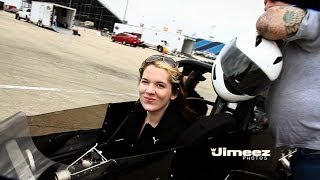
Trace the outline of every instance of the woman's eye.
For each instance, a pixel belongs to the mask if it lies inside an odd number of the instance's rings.
[[[161,88],[165,88],[165,85],[161,84],[157,84],[157,87]]]
[[[148,81],[144,80],[141,80],[141,83],[144,84],[148,84]]]

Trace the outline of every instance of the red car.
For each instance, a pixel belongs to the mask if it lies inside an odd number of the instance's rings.
[[[125,45],[127,45],[125,44],[131,45],[135,47],[136,46],[141,46],[143,42],[140,39],[137,35],[134,35],[129,33],[123,32],[125,33],[120,33],[112,36],[111,38],[112,42],[120,42]]]

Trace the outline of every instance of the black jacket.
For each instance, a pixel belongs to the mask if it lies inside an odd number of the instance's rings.
[[[191,123],[183,116],[172,102],[170,103],[158,125],[154,129],[150,124],[146,124],[141,134],[138,139],[139,132],[144,122],[146,116],[146,112],[143,108],[140,102],[138,102],[134,110],[129,113],[124,123],[113,139],[108,147],[107,152],[109,153],[108,156],[113,158],[134,155],[162,150],[168,149],[175,146],[176,142],[178,138]]]

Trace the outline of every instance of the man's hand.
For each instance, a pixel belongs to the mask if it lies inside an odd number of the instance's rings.
[[[299,28],[303,18],[305,17],[306,13],[306,11],[300,8],[295,7],[291,6],[275,6],[266,10],[266,12],[259,17],[256,23],[256,27],[258,31],[259,35],[260,34],[265,38],[271,40],[278,40],[288,38],[294,35],[295,35]]]

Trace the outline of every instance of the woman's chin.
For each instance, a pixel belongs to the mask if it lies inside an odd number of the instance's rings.
[[[145,110],[150,112],[155,111],[158,109],[155,105],[147,104],[143,104],[143,107]]]

